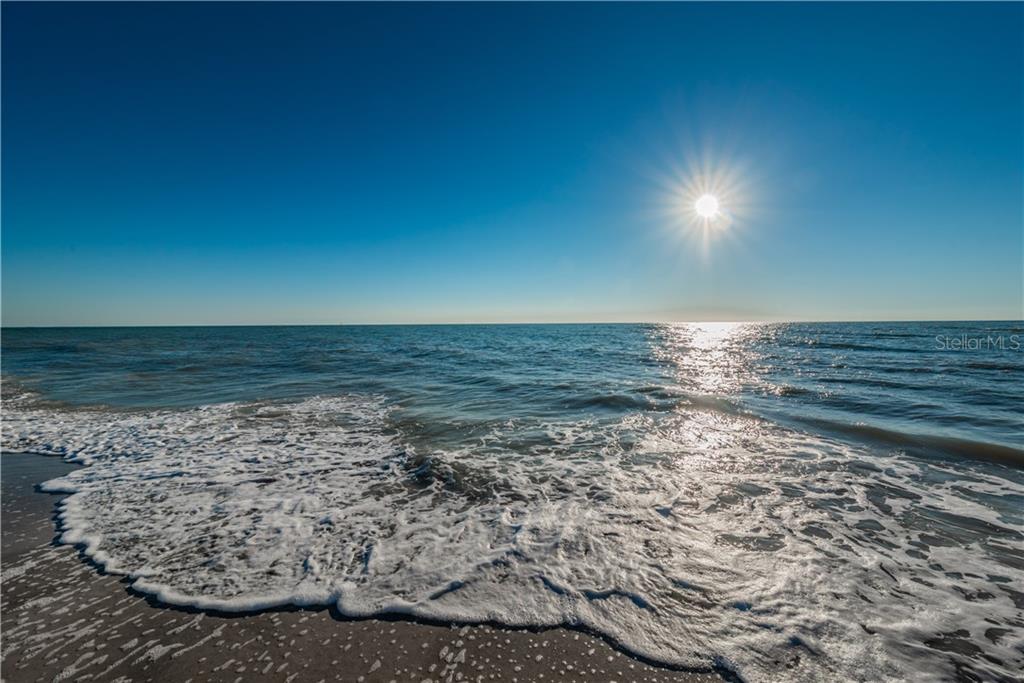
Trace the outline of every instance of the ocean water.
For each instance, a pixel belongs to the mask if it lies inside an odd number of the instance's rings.
[[[71,494],[62,505],[63,540],[167,603],[225,610],[255,610],[283,604],[332,605],[351,616],[399,613],[419,618],[534,626],[569,625],[603,634],[631,652],[671,665],[726,673],[745,680],[1014,680],[1024,668],[1024,324],[987,323],[581,325],[50,329],[4,329],[2,338],[3,450],[55,454],[88,465],[44,486]]]

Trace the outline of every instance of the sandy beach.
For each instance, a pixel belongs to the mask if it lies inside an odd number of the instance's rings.
[[[105,574],[81,557],[76,548],[56,544],[55,512],[59,496],[36,492],[35,486],[74,467],[52,457],[5,453],[2,457],[2,628],[3,632],[2,673],[3,681],[253,681],[454,681],[467,680],[538,681],[715,681],[718,675],[672,671],[638,661],[598,637],[562,628],[534,632],[488,626],[436,625],[397,620],[346,620],[326,609],[270,611],[243,616],[167,608],[128,589],[120,577]]]

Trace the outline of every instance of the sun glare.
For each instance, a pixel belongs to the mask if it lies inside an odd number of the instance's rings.
[[[671,239],[677,239],[697,245],[704,260],[709,259],[714,242],[739,240],[746,228],[753,208],[748,164],[741,159],[725,154],[691,152],[680,155],[680,161],[669,162],[668,169],[656,177],[662,191],[658,212]]]
[[[717,198],[711,194],[704,194],[698,198],[694,206],[695,210],[699,216],[705,219],[713,219],[719,212],[719,203]]]

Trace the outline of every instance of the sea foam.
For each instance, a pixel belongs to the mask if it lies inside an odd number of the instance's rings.
[[[529,626],[570,625],[598,631],[634,653],[678,667],[731,669],[747,680],[775,680],[782,669],[795,680],[895,680],[950,676],[959,668],[990,679],[1009,679],[1023,667],[1024,543],[1019,512],[1024,489],[1019,470],[969,470],[949,462],[867,451],[738,414],[689,409],[603,420],[501,422],[462,448],[418,450],[407,443],[383,397],[347,395],[271,403],[227,403],[190,409],[137,411],[48,406],[27,395],[4,401],[3,449],[57,455],[88,466],[44,485],[45,490],[69,493],[61,508],[62,537],[104,568],[129,577],[133,587],[170,604],[229,611],[258,610],[280,605],[333,605],[351,617],[396,613],[430,619]]]

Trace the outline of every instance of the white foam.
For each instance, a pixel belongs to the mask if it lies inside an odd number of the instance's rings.
[[[285,604],[334,604],[347,615],[368,616],[392,611],[430,619],[527,625],[575,624],[604,633],[638,654],[671,664],[699,667],[725,662],[750,680],[774,680],[781,666],[793,680],[886,679],[946,675],[957,662],[993,678],[1023,666],[1020,609],[987,575],[1007,577],[1007,587],[1024,585],[1019,566],[998,562],[982,533],[958,546],[929,543],[925,550],[908,543],[943,531],[907,526],[908,520],[944,510],[996,529],[988,540],[1020,554],[1024,542],[997,510],[962,493],[963,486],[990,496],[1024,495],[1020,478],[978,473],[945,477],[944,465],[855,452],[848,447],[748,418],[703,411],[631,416],[616,422],[585,421],[524,425],[508,421],[478,442],[425,454],[414,453],[389,425],[387,405],[378,397],[319,397],[288,404],[225,404],[194,409],[149,411],[57,410],[17,401],[5,406],[2,448],[60,455],[89,466],[46,484],[46,490],[72,493],[62,504],[63,537],[107,570],[130,576],[134,587],[172,604],[228,611],[258,610]],[[930,637],[960,630],[994,662],[923,646]],[[993,643],[983,633],[997,624],[1011,631]],[[530,433],[532,445],[512,451]]]

